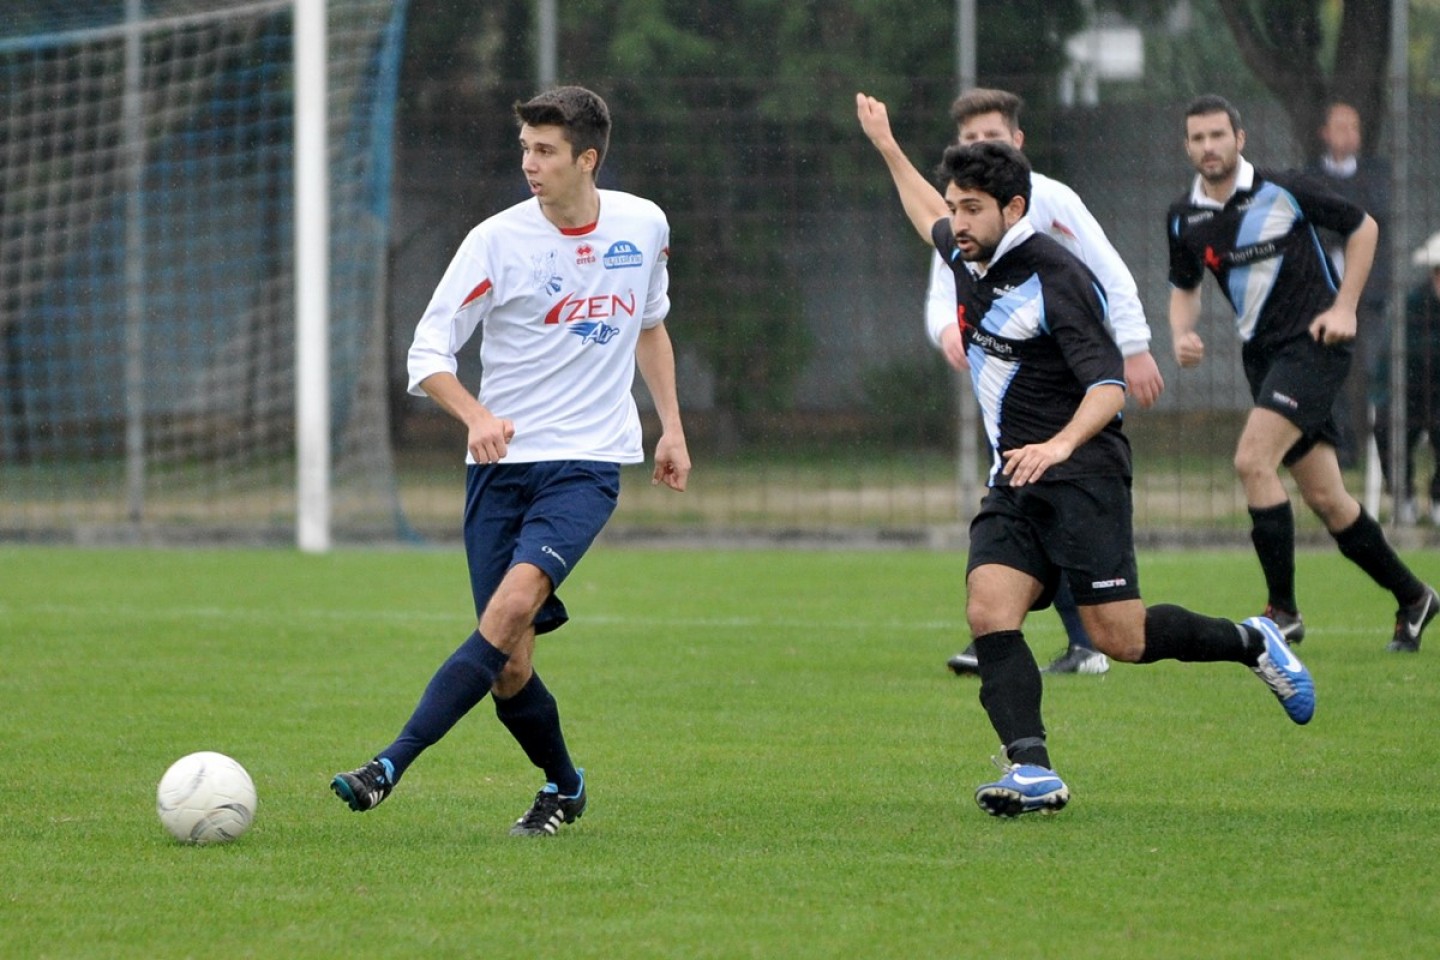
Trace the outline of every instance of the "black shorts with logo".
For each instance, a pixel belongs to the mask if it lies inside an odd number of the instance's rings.
[[[1350,343],[1325,346],[1308,337],[1289,341],[1273,351],[1252,350],[1248,344],[1242,352],[1244,369],[1255,406],[1275,412],[1297,426],[1303,434],[1286,454],[1282,462],[1288,466],[1303,458],[1318,442],[1336,446],[1341,435],[1339,425],[1333,414],[1334,401],[1340,395],[1351,364],[1353,350]]]
[[[1042,609],[1050,605],[1062,575],[1067,578],[1078,606],[1140,598],[1133,534],[1131,488],[1129,477],[1107,476],[1040,482],[1018,487],[998,486],[990,488],[970,526],[967,573],[985,564],[996,564],[1027,573],[1042,584],[1041,595],[1031,609]]]

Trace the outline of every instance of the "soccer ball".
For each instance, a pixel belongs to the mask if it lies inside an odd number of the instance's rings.
[[[160,780],[157,792],[157,812],[162,825],[177,839],[185,843],[200,844],[227,842],[243,834],[251,825],[257,805],[257,796],[252,780],[243,766],[229,756],[214,752],[205,751],[189,754],[174,762]]]

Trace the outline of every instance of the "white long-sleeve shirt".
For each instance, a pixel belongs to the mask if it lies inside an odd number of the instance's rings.
[[[1128,357],[1148,351],[1152,332],[1145,318],[1134,278],[1094,217],[1077,194],[1067,185],[1038,173],[1032,173],[1029,218],[1037,231],[1050,235],[1085,263],[1101,282],[1109,304],[1106,323],[1123,356]],[[956,296],[954,275],[937,253],[932,260],[925,312],[927,332],[933,344],[939,347],[941,331],[956,323]]]
[[[654,203],[623,192],[601,190],[598,222],[588,227],[563,231],[548,221],[533,198],[490,217],[470,232],[455,254],[420,321],[408,356],[409,392],[423,396],[420,383],[435,372],[457,372],[457,355],[478,327],[482,329],[480,401],[493,415],[514,421],[515,433],[503,462],[514,463],[578,459],[628,463],[643,461],[640,420],[632,392],[639,332],[662,323],[669,311],[668,284],[669,228],[663,213]]]

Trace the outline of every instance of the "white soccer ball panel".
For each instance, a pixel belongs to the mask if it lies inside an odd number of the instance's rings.
[[[157,790],[157,812],[163,825],[177,839],[187,843],[203,844],[230,841],[243,834],[252,822],[258,803],[254,785],[246,770],[233,758],[216,752],[202,751],[180,758],[164,773]]]

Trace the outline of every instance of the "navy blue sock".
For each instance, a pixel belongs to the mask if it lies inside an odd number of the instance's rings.
[[[458,648],[436,672],[398,738],[377,755],[392,762],[396,781],[423,751],[443,737],[464,715],[484,698],[508,660],[508,655],[491,645],[476,631]]]
[[[980,700],[1012,763],[1051,766],[1045,739],[1046,735],[1041,713],[1042,679],[1032,653],[1020,630],[996,632],[976,637],[974,641],[981,681]]]
[[[532,763],[544,772],[548,782],[554,783],[562,796],[574,796],[581,788],[581,777],[572,762],[564,740],[556,701],[536,673],[519,692],[507,699],[495,698],[496,715],[520,745]]]
[[[1066,631],[1069,646],[1090,650],[1095,649],[1081,619],[1068,580],[1062,577],[1053,603]]]

